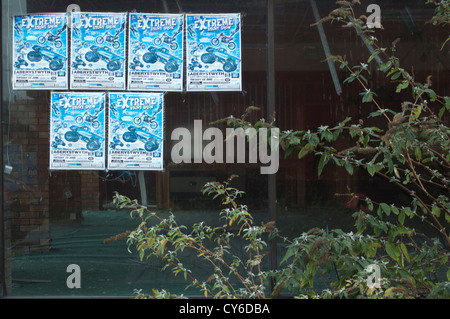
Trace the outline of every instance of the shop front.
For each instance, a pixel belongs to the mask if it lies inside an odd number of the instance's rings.
[[[173,212],[183,225],[201,222],[219,223],[220,203],[203,193],[202,188],[207,182],[226,181],[233,175],[232,185],[246,193],[242,200],[259,222],[275,221],[280,229],[292,233],[300,233],[312,227],[352,227],[351,215],[343,213],[346,204],[334,194],[350,189],[364,193],[380,187],[380,181],[365,175],[348,175],[344,170],[328,168],[318,178],[316,157],[285,156],[281,147],[266,153],[253,153],[248,139],[230,147],[225,143],[227,126],[221,120],[230,116],[240,117],[253,107],[246,119],[254,123],[264,118],[269,122],[273,120],[280,131],[313,129],[322,125],[334,126],[348,117],[363,118],[376,108],[358,101],[358,91],[346,88],[339,67],[324,60],[329,53],[368,57],[372,53],[360,37],[328,23],[319,28],[313,24],[335,7],[335,1],[304,0],[268,1],[240,0],[224,1],[172,0],[150,1],[61,1],[2,0],[1,93],[2,156],[1,283],[0,297],[132,296],[136,288],[150,291],[154,288],[196,295],[199,291],[185,292],[186,280],[167,271],[161,272],[162,265],[158,260],[141,261],[135,251],[130,252],[125,239],[111,241],[107,239],[137,227],[138,221],[130,217],[129,211],[117,208],[112,202],[115,192],[129,197],[162,214]],[[436,32],[428,46],[420,44],[422,34],[430,31],[420,28],[433,12],[433,7],[425,13],[421,1],[379,1],[383,29],[376,30],[384,40],[393,42],[399,33],[404,45],[401,53],[417,74],[431,74],[448,88],[448,61],[440,61],[435,52],[442,35]],[[267,267],[277,269],[279,244],[272,242]],[[81,286],[67,284],[74,269],[80,270]],[[201,270],[205,266],[190,256],[191,267]],[[361,0],[361,14],[368,14],[365,9],[370,3]]]

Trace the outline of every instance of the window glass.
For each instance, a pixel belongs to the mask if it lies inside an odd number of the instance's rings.
[[[326,166],[321,176],[317,176],[318,158],[310,155],[300,160],[293,154],[287,156],[280,150],[279,167],[274,180],[261,173],[261,163],[205,163],[174,163],[171,151],[179,141],[170,139],[173,131],[185,127],[193,136],[196,121],[201,120],[203,133],[208,127],[217,128],[225,132],[226,124],[218,121],[229,116],[241,117],[251,105],[258,109],[248,114],[247,120],[253,123],[263,118],[269,121],[273,119],[280,130],[311,130],[322,125],[333,126],[348,117],[365,120],[376,107],[361,102],[359,88],[343,83],[345,76],[338,67],[325,61],[327,54],[344,54],[354,65],[368,59],[372,52],[359,35],[327,22],[320,28],[312,25],[336,7],[335,0],[295,0],[273,1],[273,25],[269,25],[267,1],[242,0],[222,1],[179,0],[171,1],[114,0],[76,1],[83,12],[202,13],[240,13],[242,21],[242,92],[165,92],[165,110],[164,171],[112,170],[49,170],[50,102],[52,90],[12,90],[11,78],[13,64],[12,51],[13,16],[44,12],[66,12],[68,1],[3,0],[2,5],[2,74],[3,194],[3,216],[4,260],[6,296],[131,296],[136,288],[151,293],[152,288],[165,289],[173,293],[200,294],[195,290],[183,291],[187,284],[182,275],[174,276],[169,269],[161,271],[164,263],[153,259],[141,261],[134,248],[128,249],[126,240],[121,234],[138,226],[140,219],[131,217],[128,209],[119,209],[113,205],[114,192],[133,198],[166,217],[172,211],[180,225],[190,226],[201,221],[215,225],[221,225],[219,217],[220,203],[200,192],[204,184],[213,181],[225,181],[234,174],[232,185],[246,193],[239,201],[247,205],[258,224],[274,218],[282,236],[296,236],[314,227],[352,229],[354,222],[345,200],[336,194],[352,192],[373,195],[376,201],[386,201],[399,196],[398,192],[390,192],[391,184],[363,173],[348,175],[344,169]],[[388,45],[398,38],[402,44],[396,54],[403,58],[404,67],[422,79],[431,74],[442,94],[450,95],[448,83],[448,50],[439,50],[447,34],[425,22],[432,16],[434,7],[425,5],[425,0],[376,1],[381,8],[382,30],[374,31],[380,40]],[[378,93],[386,102],[395,105],[400,102],[391,93],[395,88],[377,78]],[[207,266],[192,253],[186,255],[186,266],[208,274]],[[70,265],[80,266],[81,289],[70,288],[67,281],[73,271]],[[284,250],[280,242],[270,247],[272,256],[280,260]],[[372,1],[360,1],[359,14],[368,14],[365,9]],[[268,48],[274,47],[274,60],[268,60]],[[276,267],[273,257],[264,267]],[[275,197],[269,196],[270,189],[275,189]],[[267,35],[272,27],[275,36]],[[244,249],[236,243],[235,250]]]
[[[325,21],[320,28],[313,24],[325,17],[333,10],[339,8],[335,1],[288,1],[282,4],[275,5],[276,87],[276,110],[278,126],[283,130],[312,130],[322,125],[333,127],[348,117],[367,120],[369,114],[377,110],[376,105],[362,102],[360,98],[360,89],[356,83],[343,83],[347,75],[339,68],[339,64],[327,63],[326,57],[332,55],[341,55],[352,65],[358,65],[366,61],[375,50],[352,30],[342,28],[338,22]],[[339,202],[344,209],[346,204],[335,195],[348,193],[348,189],[361,194],[370,194],[381,201],[389,201],[399,196],[398,192],[388,190],[393,187],[390,183],[365,174],[351,176],[342,169],[337,169],[332,165],[327,166],[319,178],[317,174],[318,157],[308,157],[299,161],[292,155],[286,158],[281,155],[278,176],[278,204],[282,211],[299,210],[293,215],[278,213],[280,228],[285,217],[285,226],[297,230],[307,230],[314,226],[353,228],[353,219],[345,214],[337,214],[335,202]],[[420,1],[376,1],[380,8],[380,20],[382,28],[373,28],[374,34],[382,47],[390,47],[394,41],[398,42],[395,53],[400,58],[405,69],[412,71],[417,78],[424,79],[430,75],[434,79],[440,79],[435,83],[436,89],[445,91],[448,78],[444,76],[448,71],[448,51],[440,49],[447,36],[445,28],[434,27],[428,22],[434,14],[434,6]],[[370,80],[369,84],[376,83],[377,96],[390,105],[400,105],[400,96],[391,93],[396,90],[387,80],[379,76]],[[369,16],[373,11],[368,8],[372,1],[359,1],[354,6],[356,16]],[[290,218],[300,218],[294,224]],[[378,125],[376,119],[372,119],[374,125]]]
[[[171,210],[182,225],[189,226],[202,220],[213,225],[219,223],[220,204],[200,191],[206,182],[227,180],[233,174],[240,176],[232,182],[246,193],[245,202],[264,216],[267,199],[267,176],[261,175],[258,164],[218,163],[174,163],[171,159],[171,150],[177,141],[171,141],[171,133],[177,128],[185,128],[192,132],[195,120],[201,120],[203,132],[207,127],[217,127],[225,132],[225,124],[209,124],[231,115],[238,116],[244,113],[248,106],[256,106],[261,109],[250,117],[254,121],[265,116],[266,92],[266,5],[246,1],[79,1],[80,10],[87,12],[117,12],[168,13],[240,13],[242,17],[242,57],[243,73],[242,92],[166,92],[165,97],[165,171],[132,171],[49,170],[49,134],[50,90],[11,90],[11,53],[12,16],[31,13],[64,12],[68,9],[64,2],[51,2],[19,1],[2,1],[3,91],[2,111],[4,135],[3,161],[8,170],[4,175],[5,202],[4,207],[6,241],[5,245],[7,277],[7,296],[63,296],[67,295],[100,296],[131,296],[135,288],[150,292],[152,288],[168,290],[173,293],[185,293],[186,282],[182,276],[174,277],[170,270],[161,273],[162,261],[140,261],[134,248],[127,249],[126,239],[111,238],[139,226],[139,220],[130,216],[129,211],[117,209],[112,203],[114,192],[130,197],[167,216]],[[72,264],[79,266],[81,277],[81,289],[69,289],[67,280],[74,270],[66,267]],[[195,256],[189,256],[187,264],[200,270],[205,266],[196,261]]]
[[[275,5],[276,89],[276,110],[278,126],[283,130],[314,130],[320,126],[332,128],[350,116],[353,122],[364,120],[364,124],[385,127],[369,115],[377,110],[375,103],[363,103],[360,94],[362,90],[358,83],[346,83],[347,73],[339,68],[339,63],[327,63],[326,57],[339,54],[352,66],[367,62],[375,48],[365,42],[365,38],[349,28],[342,28],[340,22],[326,20],[318,27],[315,23],[328,16],[331,11],[340,7],[335,1],[310,0],[306,1],[286,1]],[[318,177],[319,156],[308,155],[299,161],[295,150],[289,157],[280,156],[280,169],[277,175],[277,225],[281,233],[291,237],[298,236],[316,227],[329,230],[338,229],[355,232],[355,221],[352,215],[361,203],[348,196],[353,193],[362,198],[370,197],[374,202],[400,203],[407,197],[388,181],[361,170],[351,175],[342,167],[327,165]],[[448,36],[448,28],[435,27],[428,22],[434,13],[434,6],[420,1],[376,1],[381,10],[380,17],[382,28],[375,28],[373,33],[381,47],[390,48],[393,43],[397,43],[395,55],[401,59],[402,67],[415,75],[418,81],[423,82],[429,76],[437,81],[432,83],[435,89],[448,94],[449,50],[440,48]],[[411,97],[394,94],[397,85],[384,78],[374,67],[372,76],[368,78],[368,86],[374,89],[383,107],[401,110],[401,103]],[[375,1],[352,1],[356,16],[368,16],[374,12],[367,7]],[[318,277],[317,284],[329,289],[328,278]],[[438,236],[433,230],[422,224],[416,226],[434,236]],[[343,140],[337,146],[344,150],[348,142]],[[283,249],[280,243],[278,253],[279,261],[283,256]],[[345,7],[345,1],[339,1]]]

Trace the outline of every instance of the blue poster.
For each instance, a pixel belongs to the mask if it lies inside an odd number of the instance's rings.
[[[126,25],[127,13],[94,13],[72,12],[72,19],[70,73],[70,89],[96,90],[109,89],[124,90],[126,86]]]
[[[186,14],[186,81],[187,91],[242,91],[241,48],[241,17],[238,12],[237,14]]]
[[[72,169],[83,170],[101,170],[105,168],[105,99],[106,93],[82,92],[52,92],[51,97],[50,122],[50,169],[55,170],[68,170]]]
[[[184,50],[183,41],[184,14],[154,14],[130,13],[129,36],[130,41],[128,59],[128,90],[151,91],[183,91],[183,54]]]
[[[109,111],[108,154],[108,169],[113,170],[163,170],[164,110],[164,97],[163,93],[123,93],[111,92],[109,95]]]
[[[15,16],[13,22],[13,62],[12,83],[13,89],[22,89],[26,90],[33,89],[68,89],[68,72],[67,17],[67,13],[51,13],[49,14],[39,14],[19,16]]]

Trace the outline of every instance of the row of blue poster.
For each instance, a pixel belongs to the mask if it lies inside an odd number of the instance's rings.
[[[240,14],[156,14],[134,13],[96,13],[74,12],[70,13],[32,14],[14,17],[13,38],[13,70],[12,75],[13,89],[88,90],[170,91],[241,91],[241,21]]]
[[[107,93],[101,92],[51,92],[50,122],[50,170],[163,170],[164,108],[164,93],[111,92]]]

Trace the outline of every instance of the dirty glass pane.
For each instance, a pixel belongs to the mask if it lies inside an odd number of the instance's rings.
[[[114,192],[136,199],[166,217],[171,210],[180,224],[188,226],[203,221],[218,226],[220,204],[200,192],[206,182],[227,180],[232,174],[240,176],[232,182],[247,194],[243,200],[266,220],[267,192],[267,176],[260,175],[260,164],[212,163],[175,164],[171,159],[171,149],[176,142],[170,139],[172,130],[180,127],[192,130],[195,120],[201,120],[204,130],[214,122],[230,115],[239,116],[251,105],[261,109],[250,116],[253,121],[265,116],[266,102],[266,7],[263,2],[241,1],[76,1],[83,12],[110,12],[211,13],[242,13],[243,92],[214,92],[208,93],[170,92],[165,95],[165,172],[144,171],[49,171],[49,134],[50,90],[12,90],[10,81],[12,63],[11,50],[12,18],[16,15],[44,12],[66,12],[69,1],[2,1],[2,43],[3,55],[2,72],[3,158],[5,166],[4,182],[5,256],[7,296],[132,296],[135,288],[151,293],[153,288],[167,290],[173,293],[198,294],[198,291],[183,291],[188,284],[181,275],[176,277],[168,270],[161,272],[162,262],[153,260],[141,262],[134,248],[127,249],[126,238],[120,238],[121,233],[136,228],[140,222],[136,217],[131,218],[128,209],[117,209],[112,202]],[[199,264],[193,253],[186,255],[186,264],[202,274],[205,265]],[[76,273],[79,269],[81,288],[69,287],[68,283]],[[217,124],[218,128],[225,130],[225,125]],[[242,249],[237,242],[236,249]]]
[[[353,230],[352,203],[347,203],[340,194],[352,192],[371,195],[375,202],[401,200],[402,193],[392,191],[392,184],[361,172],[348,175],[343,168],[327,165],[321,175],[317,176],[318,158],[307,156],[299,160],[295,154],[287,156],[280,150],[279,168],[276,175],[276,202],[269,203],[267,175],[260,174],[260,163],[176,163],[171,160],[171,150],[177,142],[171,140],[171,133],[179,127],[194,132],[196,120],[202,120],[202,128],[215,127],[225,130],[225,124],[215,122],[229,116],[240,117],[250,105],[259,108],[246,118],[251,122],[273,116],[280,130],[308,130],[324,125],[333,126],[348,117],[365,120],[376,106],[360,102],[359,88],[343,83],[345,76],[336,66],[325,62],[327,54],[347,54],[347,58],[356,64],[368,59],[372,51],[358,35],[328,23],[321,28],[312,25],[336,7],[335,0],[295,0],[273,1],[274,38],[267,38],[267,2],[250,0],[197,0],[153,1],[81,0],[76,2],[84,12],[238,13],[242,14],[242,46],[243,92],[169,92],[165,94],[165,172],[113,171],[49,171],[49,134],[50,90],[11,90],[12,51],[12,18],[16,15],[41,12],[65,12],[71,1],[2,0],[2,96],[3,180],[4,260],[6,296],[132,296],[135,288],[151,293],[152,288],[165,289],[173,293],[200,294],[195,290],[183,291],[187,284],[182,275],[174,277],[170,270],[160,271],[165,264],[158,260],[141,261],[134,248],[127,249],[126,239],[121,234],[136,227],[141,220],[131,217],[128,209],[119,209],[112,204],[114,191],[136,200],[165,217],[172,211],[179,224],[189,227],[200,221],[213,225],[222,225],[219,219],[220,203],[200,193],[204,184],[211,181],[224,181],[236,174],[231,184],[246,193],[240,201],[247,205],[258,225],[273,216],[282,235],[296,236],[314,227],[327,229],[338,228],[348,231]],[[396,39],[400,38],[397,55],[403,58],[403,65],[423,81],[430,75],[435,79],[440,91],[448,96],[448,51],[440,50],[445,37],[425,22],[433,15],[433,6],[424,7],[425,0],[384,1],[376,1],[381,8],[381,21],[384,29],[375,31],[381,42],[388,46]],[[274,65],[275,114],[268,114],[268,65]],[[192,253],[186,252],[186,265],[207,277],[209,268]],[[380,86],[377,92],[388,104],[397,105],[388,86],[376,79]],[[81,288],[70,288],[67,281],[79,266]],[[271,247],[271,257],[280,260],[284,251],[282,243],[276,242]],[[267,61],[268,43],[274,43],[275,60]],[[367,14],[366,8],[373,1],[359,1],[359,14]],[[241,242],[232,244],[237,253],[244,251]],[[269,204],[275,204],[275,212],[269,212]]]
[[[312,24],[325,17],[333,10],[339,7],[334,0],[325,1],[309,0],[307,1],[288,1],[275,5],[276,83],[277,88],[276,92],[277,124],[283,130],[312,130],[322,125],[332,127],[347,118],[365,119],[376,110],[376,105],[361,102],[357,85],[343,83],[346,76],[337,64],[327,64],[326,57],[332,55],[346,55],[346,59],[355,65],[368,60],[374,49],[354,32],[328,22],[323,23],[320,28]],[[308,157],[299,162],[294,155],[285,158],[281,155],[278,176],[278,204],[280,210],[278,216],[280,223],[286,215],[283,211],[299,210],[295,213],[299,218],[306,207],[315,211],[296,223],[294,228],[307,230],[311,226],[348,225],[347,215],[336,215],[339,207],[346,205],[336,194],[348,193],[348,189],[357,193],[374,195],[381,201],[387,201],[398,193],[388,191],[393,187],[389,183],[365,174],[355,174],[351,176],[342,169],[337,169],[332,165],[326,166],[319,179],[317,172],[318,158]],[[397,56],[402,57],[405,69],[413,70],[415,75],[425,79],[429,74],[433,78],[447,80],[441,76],[448,71],[448,52],[440,49],[447,36],[443,28],[435,28],[428,22],[434,11],[434,6],[419,0],[415,1],[377,2],[381,9],[381,23],[384,29],[374,29],[374,35],[382,45],[389,47],[394,40],[404,44],[396,47]],[[381,86],[376,89],[392,106],[399,102],[393,98],[389,92],[392,88],[380,78],[373,78]],[[354,6],[357,15],[370,15],[366,11],[370,1],[357,1],[361,3]],[[331,208],[331,213],[322,215]],[[294,227],[288,218],[289,227]],[[441,84],[439,89],[444,89]]]
[[[276,110],[278,126],[283,130],[314,130],[321,126],[333,127],[350,116],[354,121],[364,119],[364,125],[381,125],[374,119],[368,123],[369,114],[377,110],[373,103],[362,103],[360,96],[361,89],[357,83],[343,83],[348,74],[341,70],[338,63],[327,63],[326,58],[331,55],[345,56],[351,67],[367,61],[374,49],[352,30],[341,27],[339,23],[324,22],[320,28],[313,24],[325,17],[333,10],[340,7],[332,0],[308,0],[275,2],[276,90]],[[339,228],[347,232],[355,231],[353,214],[359,203],[346,195],[354,193],[363,198],[369,196],[375,202],[402,202],[405,196],[388,181],[360,170],[352,175],[335,165],[326,165],[319,178],[318,173],[319,156],[309,155],[298,161],[296,152],[287,157],[280,155],[280,168],[277,178],[277,224],[281,233],[287,236],[297,236],[313,228],[332,229]],[[374,35],[382,47],[390,47],[393,40],[398,41],[395,54],[402,59],[402,66],[424,82],[429,74],[434,79],[433,86],[448,93],[448,49],[440,49],[448,34],[448,28],[433,27],[428,21],[433,15],[434,6],[420,1],[376,1],[381,9],[381,23],[384,29],[374,29]],[[369,85],[376,85],[375,90],[384,107],[399,109],[401,103],[398,96],[394,97],[395,87],[380,75],[374,75],[369,81]],[[369,16],[365,9],[374,1],[357,1],[355,16]],[[283,255],[283,246],[279,243],[279,261]],[[431,229],[422,224],[429,231],[435,235]],[[316,281],[323,283],[323,277]]]

